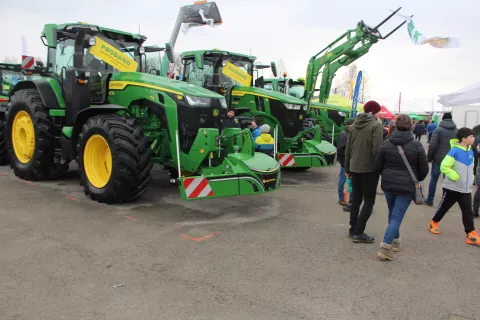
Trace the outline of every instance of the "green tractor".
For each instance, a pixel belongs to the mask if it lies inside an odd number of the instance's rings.
[[[351,110],[330,104],[314,102],[310,102],[310,111],[304,122],[306,128],[310,127],[316,123],[320,125],[322,132],[322,139],[330,142],[336,146],[336,143],[339,135],[343,129]],[[301,78],[294,80],[285,76],[282,78],[266,78],[264,81],[264,89],[271,90],[283,93],[299,98],[303,98],[305,93],[305,80]]]
[[[344,66],[347,66],[369,52],[371,46],[381,40],[385,40],[407,22],[405,21],[392,30],[384,37],[378,29],[395,15],[402,8],[400,7],[392,13],[375,27],[370,27],[361,20],[357,25],[355,29],[348,30],[325,48],[310,58],[307,68],[306,76],[306,80],[296,82],[291,79],[270,79],[265,81],[271,89],[279,92],[283,91],[297,97],[302,94],[301,98],[309,104],[309,112],[307,117],[309,124],[318,123],[322,125],[325,130],[324,138],[328,138],[327,134],[334,137],[332,140],[336,142],[339,134],[343,129],[344,123],[347,119],[345,110],[331,105],[326,104],[331,90],[333,79],[337,70]],[[320,73],[322,73],[321,81],[319,89],[315,89],[317,79]],[[318,102],[313,102],[315,92],[319,91]],[[303,81],[303,91],[300,87]],[[277,82],[276,87],[273,82]]]
[[[16,176],[28,180],[40,180],[58,176],[67,170],[70,162],[74,159],[79,165],[82,183],[86,194],[93,200],[106,203],[118,203],[135,201],[145,192],[150,181],[150,172],[154,163],[163,164],[179,187],[183,200],[207,199],[223,196],[258,194],[278,189],[280,182],[280,165],[273,159],[263,154],[255,153],[250,130],[223,129],[222,120],[226,115],[227,105],[223,96],[197,86],[155,75],[145,73],[144,55],[148,48],[142,46],[147,37],[85,23],[45,24],[41,38],[48,51],[47,67],[35,70],[33,79],[20,81],[10,90],[6,119],[6,134],[2,139],[6,140],[10,165]]]
[[[214,91],[226,97],[227,104],[239,114],[238,118],[243,128],[248,128],[254,118],[274,129],[273,133],[276,141],[273,156],[285,168],[290,168],[300,171],[313,167],[323,167],[335,165],[336,149],[331,143],[322,140],[319,125],[304,129],[303,123],[309,109],[306,101],[281,93],[263,89],[260,77],[255,82],[255,86],[252,86],[255,57],[221,50],[200,50],[196,51],[183,52],[181,56],[185,70],[181,76],[183,81]]]
[[[6,111],[8,100],[9,94],[14,85],[19,81],[27,79],[28,77],[26,74],[22,73],[23,68],[21,64],[0,63],[0,130],[0,137],[5,137],[5,119],[4,114]],[[0,165],[4,165],[8,163],[8,159],[6,149],[7,148],[5,140],[0,138]]]

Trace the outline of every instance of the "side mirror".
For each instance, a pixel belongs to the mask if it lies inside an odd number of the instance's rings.
[[[173,48],[170,43],[166,43],[166,50],[165,48],[166,54],[167,56],[170,62],[170,63],[174,63],[174,55]]]
[[[36,61],[36,66],[40,68],[43,68],[44,66],[43,62],[39,61]]]
[[[75,39],[74,49],[73,62],[73,67],[77,69],[81,69],[83,67],[84,47],[85,31],[83,30],[79,30]]]
[[[262,76],[258,78],[255,81],[255,82],[254,86],[258,88],[264,88],[264,77]]]
[[[271,69],[274,76],[275,77],[277,77],[277,71],[276,64],[275,62],[271,62]]]

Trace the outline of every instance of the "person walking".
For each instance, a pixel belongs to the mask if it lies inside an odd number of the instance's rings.
[[[457,128],[455,123],[453,122],[451,113],[445,113],[442,118],[442,120],[432,135],[432,138],[428,147],[427,158],[428,162],[432,164],[430,173],[431,174],[427,198],[424,201],[426,205],[433,206],[433,201],[435,196],[438,179],[440,175],[440,165],[446,155],[450,149],[450,140],[456,138]]]
[[[379,176],[375,166],[375,161],[383,141],[383,126],[378,120],[381,107],[377,102],[372,100],[364,104],[364,113],[357,115],[348,135],[345,157],[345,170],[347,175],[352,177],[352,203],[350,213],[350,223],[349,236],[351,236],[353,242],[373,243],[376,239],[369,236],[364,232],[366,225],[374,206]],[[364,203],[360,213],[360,206],[363,200]]]
[[[469,128],[464,127],[457,130],[456,139],[451,140],[451,149],[441,163],[441,172],[446,175],[443,185],[443,197],[433,217],[428,226],[428,230],[434,234],[440,234],[439,227],[439,223],[454,204],[458,203],[462,213],[462,220],[466,237],[465,244],[474,245],[480,245],[480,238],[474,226],[474,221],[472,209],[472,199],[471,195],[473,183],[473,175],[472,171],[473,163],[473,152],[471,148],[474,142],[475,138],[473,130]]]
[[[338,137],[337,148],[337,158],[340,164],[340,171],[338,181],[338,190],[339,204],[343,206],[347,206],[348,202],[344,200],[345,196],[345,191],[344,193],[345,187],[346,178],[345,169],[345,153],[348,135],[350,128],[354,121],[354,118],[349,118],[346,123],[345,127]],[[351,199],[351,194],[349,194],[349,198]]]
[[[414,129],[415,139],[419,141],[419,142],[421,141],[421,137],[424,132],[424,128],[425,128],[423,123],[421,122],[423,121],[419,121],[415,126]]]
[[[432,135],[434,131],[437,127],[437,126],[432,119],[431,121],[430,119],[430,122],[428,126],[427,125],[428,139],[428,143],[430,143]]]
[[[378,257],[385,260],[394,260],[395,256],[393,252],[400,251],[400,226],[409,207],[415,195],[415,183],[400,153],[402,151],[418,181],[423,181],[428,174],[429,168],[425,150],[421,144],[412,135],[411,130],[413,123],[412,119],[407,115],[403,114],[399,114],[396,119],[397,130],[382,144],[376,163],[377,169],[381,175],[381,187],[383,191],[387,202],[388,210],[388,225],[386,229],[383,241],[380,245],[380,251],[376,253]]]

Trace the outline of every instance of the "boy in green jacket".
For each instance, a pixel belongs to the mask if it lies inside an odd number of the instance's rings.
[[[456,136],[458,138],[450,140],[451,148],[441,163],[440,169],[445,175],[443,186],[443,196],[433,218],[428,227],[429,231],[435,234],[440,234],[438,224],[447,212],[455,203],[459,204],[462,214],[462,218],[465,231],[467,244],[476,245],[480,245],[480,239],[474,226],[472,206],[472,197],[471,195],[474,176],[473,178],[474,155],[471,147],[475,139],[474,132],[468,128],[464,127],[459,129]]]

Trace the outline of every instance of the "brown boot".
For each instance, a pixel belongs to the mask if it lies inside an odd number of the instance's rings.
[[[392,245],[381,242],[380,251],[376,253],[378,257],[384,260],[388,260],[391,261],[396,259],[392,250]]]
[[[392,243],[392,251],[396,252],[400,251],[400,239],[402,238],[397,238],[399,239],[394,239]]]

